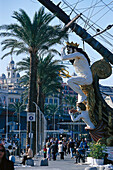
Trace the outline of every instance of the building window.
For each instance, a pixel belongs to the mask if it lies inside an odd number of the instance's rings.
[[[58,104],[58,100],[56,99],[54,99],[54,104]]]
[[[15,102],[18,103],[19,101],[19,99],[15,99]]]
[[[10,73],[8,73],[8,79],[10,77]]]
[[[51,104],[53,104],[53,99],[51,97],[49,100],[50,105]]]
[[[48,103],[48,98],[46,98],[45,101],[45,103]]]
[[[13,73],[13,79],[15,77],[15,73]]]
[[[11,103],[14,102],[14,98],[10,98],[10,101]]]

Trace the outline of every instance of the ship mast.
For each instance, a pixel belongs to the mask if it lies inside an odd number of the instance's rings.
[[[69,25],[65,28],[67,29],[69,28],[79,36],[94,49],[100,54],[102,55],[102,56],[106,61],[111,63],[112,65],[113,63],[113,54],[98,41],[94,38],[88,33],[87,33],[85,29],[84,29],[79,25],[77,23],[71,22],[71,20],[69,16],[57,5],[55,5],[52,1],[48,0],[37,0],[42,4],[55,15],[64,23],[66,24],[64,25]]]

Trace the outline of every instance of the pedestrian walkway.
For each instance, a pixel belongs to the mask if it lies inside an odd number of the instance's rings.
[[[24,166],[20,164],[21,160],[18,159],[20,158],[16,158],[15,169],[16,170],[37,170],[35,169],[42,170],[47,170],[45,169],[50,170],[83,170],[90,165],[80,163],[78,164],[73,164],[75,163],[75,159],[71,159],[71,156],[69,155],[65,156],[64,159],[65,160],[60,160],[60,158],[58,154],[57,159],[56,161],[51,160],[50,162],[49,160],[49,165],[47,166],[40,166],[40,160],[44,158],[41,156],[38,157],[38,159],[34,159],[34,165],[33,167],[29,166]]]

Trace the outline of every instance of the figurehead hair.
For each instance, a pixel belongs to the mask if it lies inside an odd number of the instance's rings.
[[[86,108],[85,104],[81,103],[77,103],[77,106],[83,111],[87,110],[86,109]]]
[[[67,47],[72,48],[72,52],[73,54],[75,49],[77,50],[75,51],[82,53],[86,58],[90,66],[90,60],[87,54],[86,55],[86,51],[85,53],[82,48],[78,48],[79,44],[71,42],[72,43],[66,42],[67,46]],[[69,61],[73,64],[74,61],[72,60]]]

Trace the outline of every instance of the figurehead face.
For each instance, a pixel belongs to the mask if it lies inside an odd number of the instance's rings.
[[[67,53],[70,54],[76,52],[76,48],[78,48],[79,44],[71,42],[72,43],[66,42],[67,46]]]
[[[70,54],[72,53],[72,48],[69,46],[67,46],[67,53]]]
[[[72,43],[66,42],[67,46],[66,45],[67,49],[67,53],[69,54],[77,52],[79,52],[85,56],[90,66],[90,60],[87,54],[86,55],[86,51],[85,53],[82,48],[78,48],[79,44],[71,42]],[[72,63],[73,65],[73,61],[69,61]]]
[[[72,46],[68,46],[67,44],[67,53],[70,54],[76,52],[77,52],[77,48],[76,48]]]

